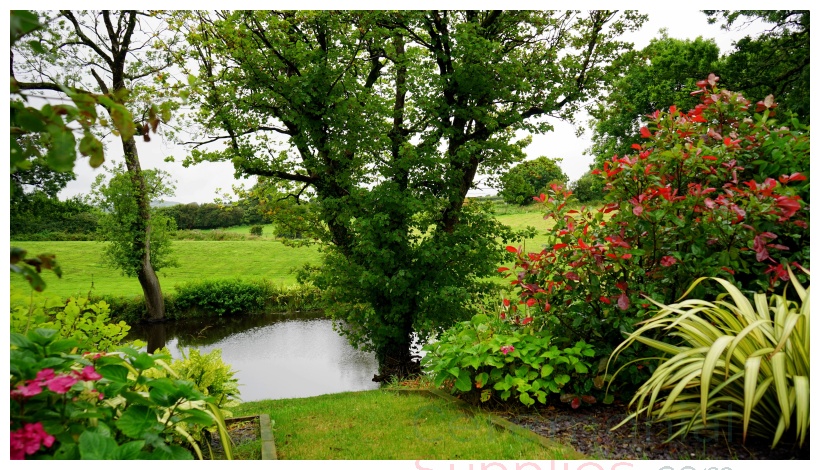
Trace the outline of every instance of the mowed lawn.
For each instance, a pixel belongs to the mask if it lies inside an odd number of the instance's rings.
[[[174,254],[179,263],[179,267],[162,269],[158,275],[164,292],[170,292],[175,285],[193,281],[229,278],[266,279],[276,284],[287,285],[297,284],[294,269],[301,267],[306,263],[319,263],[320,257],[317,247],[288,247],[277,241],[265,240],[243,241],[174,241],[172,245]],[[70,242],[34,242],[16,241],[11,244],[25,249],[31,254],[54,253],[62,268],[63,276],[59,280],[50,270],[43,274],[49,294],[68,296],[80,294],[87,295],[93,284],[93,292],[98,295],[140,295],[142,291],[136,277],[125,277],[117,270],[104,265],[102,259],[103,243],[90,241]],[[18,276],[11,276],[11,286],[27,290],[26,282]]]
[[[193,281],[230,278],[265,279],[279,285],[292,285],[296,283],[295,270],[307,263],[320,263],[320,256],[317,247],[290,247],[272,239],[272,226],[264,226],[263,237],[241,241],[196,241],[178,240],[172,242],[173,252],[179,263],[179,267],[162,269],[158,275],[164,292],[172,292],[175,285]],[[87,295],[93,286],[93,293],[100,295],[132,296],[141,294],[141,288],[136,278],[123,276],[117,270],[104,265],[102,259],[103,243],[90,241],[62,242],[37,242],[15,241],[11,244],[26,249],[30,254],[55,253],[63,271],[63,276],[60,280],[50,271],[43,272],[43,277],[47,284],[47,294],[65,297],[76,295]],[[531,251],[540,250],[546,240],[546,230],[548,223],[540,212],[522,212],[524,213],[498,215],[498,220],[518,230],[529,226],[537,228],[536,236],[524,242],[525,248]],[[25,282],[19,276],[11,276],[11,286],[25,292],[29,291]],[[247,234],[250,227],[244,226],[225,230]]]

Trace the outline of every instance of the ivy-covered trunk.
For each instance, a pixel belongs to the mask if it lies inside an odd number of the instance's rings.
[[[137,217],[133,221],[134,244],[132,252],[141,254],[139,265],[136,269],[138,279],[144,294],[147,312],[146,320],[153,322],[163,320],[165,316],[165,305],[159,281],[151,261],[151,249],[150,245],[151,223],[150,203],[138,156],[135,138],[122,139],[122,145],[127,169],[135,192],[134,196],[138,209]]]

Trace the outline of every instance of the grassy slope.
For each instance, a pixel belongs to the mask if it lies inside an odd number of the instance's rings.
[[[292,270],[308,263],[318,263],[321,257],[315,247],[291,248],[271,239],[272,230],[270,225],[264,227],[262,239],[239,241],[173,241],[173,250],[181,266],[174,268],[166,268],[159,273],[161,286],[169,293],[175,285],[197,280],[240,277],[250,279],[264,278],[278,284],[289,285],[295,284],[296,278]],[[128,296],[142,294],[137,279],[123,276],[116,270],[103,265],[101,258],[102,244],[98,242],[29,242],[21,241],[12,243],[26,249],[31,253],[56,253],[63,270],[63,278],[59,279],[49,271],[44,273],[44,278],[48,285],[47,292],[54,295],[67,296],[88,293],[93,280],[95,293]],[[546,241],[545,231],[547,224],[540,212],[531,211],[498,215],[499,220],[515,228],[534,227],[539,231],[536,236],[525,243],[527,250],[538,250]],[[26,283],[17,276],[11,276],[11,286],[27,292]],[[225,230],[245,234],[249,232],[248,225]]]
[[[246,403],[233,410],[236,416],[266,413],[271,417],[278,458],[290,460],[318,459],[323,460],[381,459],[426,460],[451,459],[511,460],[516,459],[541,460],[578,458],[578,454],[566,447],[546,448],[532,440],[493,427],[484,417],[471,417],[445,401],[427,396],[402,395],[380,390],[365,392],[353,392],[298,399],[268,400]]]

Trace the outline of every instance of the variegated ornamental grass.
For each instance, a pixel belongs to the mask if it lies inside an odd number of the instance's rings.
[[[737,287],[722,279],[712,278],[727,290],[713,302],[697,299],[687,299],[671,305],[656,303],[661,309],[657,315],[641,324],[613,353],[610,362],[623,350],[635,341],[643,343],[666,355],[649,380],[640,387],[629,406],[636,405],[636,410],[616,428],[643,414],[655,420],[677,422],[677,430],[670,439],[698,430],[724,428],[730,423],[742,422],[744,443],[748,434],[772,440],[772,447],[776,446],[786,431],[793,431],[798,444],[802,447],[808,434],[810,421],[809,405],[810,309],[809,289],[801,286],[793,273],[788,271],[799,300],[787,299],[785,288],[782,295],[755,294],[752,301],[746,298]],[[684,297],[699,283],[707,278],[700,278],[693,283]]]

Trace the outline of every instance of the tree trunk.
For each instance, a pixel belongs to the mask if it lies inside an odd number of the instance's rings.
[[[151,263],[150,237],[151,227],[150,201],[148,200],[146,184],[142,174],[135,139],[132,137],[128,139],[122,139],[122,144],[126,165],[131,178],[132,184],[135,189],[135,196],[138,206],[137,231],[145,234],[141,237],[135,237],[134,244],[134,251],[142,253],[142,259],[137,271],[137,276],[143,291],[146,303],[147,313],[147,321],[151,322],[165,320],[165,304],[158,278]]]

